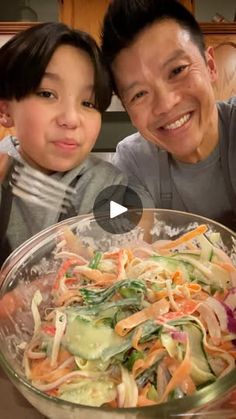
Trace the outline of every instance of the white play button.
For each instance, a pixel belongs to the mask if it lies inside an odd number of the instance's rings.
[[[116,217],[128,211],[129,210],[125,207],[121,205],[114,201],[110,201],[110,217],[111,219]]]
[[[93,210],[94,217],[98,225],[106,232],[110,234],[125,234],[129,232],[138,225],[142,216],[142,202],[137,193],[129,187],[125,185],[118,185],[114,184],[103,189],[97,196],[94,203]],[[93,230],[97,233],[97,229]]]

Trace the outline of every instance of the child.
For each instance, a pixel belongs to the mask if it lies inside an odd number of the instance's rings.
[[[9,136],[0,141],[0,153],[9,153],[19,160],[23,160],[33,167],[66,184],[76,186],[77,193],[73,209],[66,217],[91,212],[98,193],[106,187],[112,185],[126,184],[126,180],[120,172],[110,164],[89,154],[95,143],[101,127],[101,114],[109,106],[112,94],[108,74],[102,60],[99,49],[94,40],[87,34],[78,30],[73,30],[61,23],[42,23],[19,33],[9,40],[0,50],[0,123],[5,127],[15,127],[16,138]],[[1,184],[1,207],[0,205],[2,251],[0,249],[0,258],[4,259],[10,251],[41,230],[61,220],[60,207],[50,210],[37,206],[12,195],[10,200],[6,189],[8,182]],[[4,240],[5,232],[10,247],[7,252]]]

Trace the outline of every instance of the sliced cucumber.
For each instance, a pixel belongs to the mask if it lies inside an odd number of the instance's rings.
[[[172,273],[173,273],[178,270],[182,272],[185,280],[189,282],[191,279],[191,274],[193,270],[193,268],[191,264],[187,262],[180,260],[177,259],[178,254],[176,254],[176,259],[175,256],[168,257],[162,256],[152,256],[152,258],[160,264],[162,268]]]
[[[228,289],[232,286],[231,282],[231,278],[229,272],[224,269],[220,266],[213,263],[210,264],[210,269],[212,274],[212,278],[210,278],[210,283],[216,287],[224,289]]]
[[[211,261],[214,252],[213,251],[213,246],[207,238],[203,234],[198,237],[198,238],[201,248],[200,260],[203,261]]]
[[[207,382],[215,381],[216,378],[214,374],[208,361],[207,355],[205,352],[203,345],[203,335],[201,330],[198,326],[193,323],[189,323],[182,326],[183,330],[188,334],[190,344],[191,358],[191,376],[194,382],[197,386]]]
[[[119,346],[123,343],[125,339],[117,335],[112,328],[107,325],[103,324],[96,324],[96,323],[77,316],[69,323],[67,328],[66,333],[63,339],[63,344],[72,354],[80,357],[86,360],[90,360],[97,359],[101,358],[103,351],[109,348],[113,348]]]
[[[167,351],[170,356],[174,358],[177,357],[178,351],[177,346],[177,341],[172,338],[169,333],[161,333],[161,342],[163,346]]]
[[[80,404],[91,406],[95,406],[99,407],[108,402],[116,398],[116,389],[115,384],[111,381],[105,380],[90,380],[84,379],[73,383],[64,384],[60,389],[58,397],[61,399],[75,403]]]

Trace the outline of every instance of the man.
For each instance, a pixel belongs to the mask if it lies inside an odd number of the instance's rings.
[[[196,213],[219,221],[236,230],[236,171],[234,162],[236,158],[236,97],[227,103],[216,103],[212,86],[217,77],[217,71],[212,47],[205,48],[203,34],[193,15],[178,2],[174,0],[113,0],[104,19],[102,42],[102,51],[111,72],[114,88],[130,117],[132,123],[139,132],[128,137],[119,143],[113,163],[129,176],[130,183],[143,187],[155,207],[171,208]]]

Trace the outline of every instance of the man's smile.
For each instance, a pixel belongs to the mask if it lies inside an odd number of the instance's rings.
[[[162,129],[167,130],[174,130],[181,127],[182,126],[190,119],[191,115],[192,114],[188,113],[186,114],[178,119],[177,119],[173,122],[167,124],[163,126],[162,125]]]

